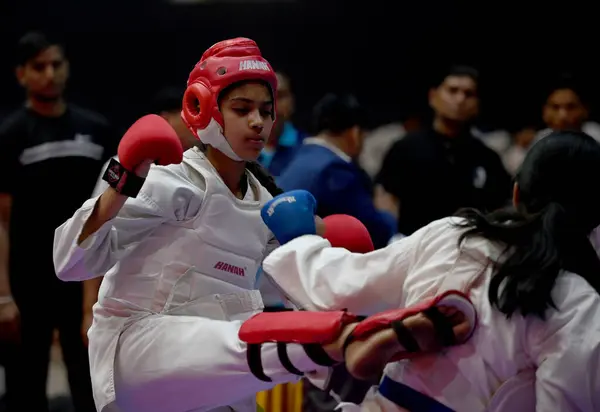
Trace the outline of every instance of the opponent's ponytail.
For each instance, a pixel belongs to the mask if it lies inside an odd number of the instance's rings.
[[[517,208],[504,209],[486,215],[473,209],[462,209],[457,215],[466,219],[456,225],[466,229],[459,240],[459,244],[469,237],[479,236],[505,245],[504,253],[495,264],[495,271],[489,286],[489,302],[508,317],[517,312],[525,316],[531,314],[543,319],[547,309],[553,307],[557,309],[552,299],[552,292],[558,277],[564,271],[569,271],[582,277],[600,294],[600,260],[589,238],[593,229],[600,224],[600,212],[595,188],[600,177],[600,145],[587,135],[575,132],[555,132],[534,145],[528,154],[517,177],[519,192]]]
[[[276,185],[274,177],[262,166],[258,162],[252,161],[250,162],[246,162],[246,169],[251,172],[266,190],[274,197],[285,192]]]
[[[543,319],[547,308],[555,307],[551,294],[557,279],[562,270],[567,270],[578,274],[585,279],[600,293],[600,262],[586,233],[575,226],[570,220],[568,214],[560,204],[551,201],[540,213],[529,216],[521,212],[506,210],[484,215],[478,211],[471,209],[460,210],[458,215],[467,219],[458,225],[469,229],[461,235],[460,242],[474,235],[482,236],[492,241],[499,241],[506,245],[503,259],[496,263],[496,271],[490,282],[488,296],[491,304],[510,318],[516,311],[523,315],[533,314]]]

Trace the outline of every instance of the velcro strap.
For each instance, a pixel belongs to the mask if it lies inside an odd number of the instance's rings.
[[[307,356],[316,364],[322,366],[331,367],[339,363],[330,357],[322,347],[321,345],[317,344],[305,344],[302,345]]]
[[[281,312],[292,311],[295,309],[277,306],[266,306],[263,308],[263,312]]]
[[[453,327],[447,317],[440,313],[436,306],[431,307],[422,312],[433,324],[437,335],[444,347],[445,346],[451,346],[456,344],[456,337],[454,333]]]
[[[347,348],[350,344],[356,340],[355,334],[351,333],[346,337],[346,339],[344,342],[342,350],[343,350],[343,353],[345,353]],[[357,322],[361,322],[368,318],[365,316],[357,316],[356,319]]]
[[[265,375],[264,370],[262,364],[262,344],[248,344],[247,347],[247,362],[251,372],[254,376],[260,380],[267,382],[272,382],[272,379]]]
[[[402,320],[392,321],[391,326],[395,333],[400,344],[404,347],[405,351],[413,353],[421,351],[418,343],[415,339],[410,330],[404,325]]]
[[[102,177],[102,179],[108,183],[110,187],[111,187],[121,194],[130,197],[136,197],[145,182],[145,178],[138,176],[133,172],[126,169],[116,159],[112,158]]]

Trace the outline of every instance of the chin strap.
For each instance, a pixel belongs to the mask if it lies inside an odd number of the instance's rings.
[[[203,144],[209,145],[218,150],[234,161],[244,161],[244,159],[240,158],[233,150],[231,146],[223,134],[221,127],[214,119],[211,119],[210,123],[205,129],[197,130],[197,134]]]

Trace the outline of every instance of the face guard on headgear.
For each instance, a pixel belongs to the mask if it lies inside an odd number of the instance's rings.
[[[233,150],[223,134],[224,126],[223,118],[218,105],[218,100],[223,90],[235,83],[246,81],[262,81],[269,85],[274,101],[276,96],[277,84],[276,75],[267,60],[263,58],[257,45],[253,40],[245,38],[236,38],[216,43],[207,50],[190,74],[183,100],[182,118],[192,132],[202,143],[212,146],[234,160],[243,161]]]

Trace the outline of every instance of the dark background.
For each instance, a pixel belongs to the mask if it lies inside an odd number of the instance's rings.
[[[144,111],[148,100],[162,85],[184,86],[188,74],[205,49],[215,42],[235,35],[254,38],[274,67],[290,74],[297,99],[297,123],[308,127],[308,116],[315,101],[327,91],[345,90],[354,92],[371,108],[373,125],[392,120],[414,110],[426,111],[426,90],[436,71],[451,63],[469,63],[481,70],[483,104],[480,122],[484,128],[500,127],[511,128],[539,119],[541,93],[546,82],[557,72],[569,70],[583,78],[595,107],[600,83],[597,73],[600,68],[597,15],[592,3],[561,2],[557,4],[528,2],[386,1],[375,0],[355,2],[302,0],[282,2],[223,2],[189,5],[174,5],[162,0],[56,0],[52,1],[0,0],[0,49],[3,57],[0,61],[0,107],[4,112],[22,103],[23,95],[14,78],[13,50],[16,40],[28,30],[39,29],[61,37],[65,41],[73,69],[68,94],[72,100],[101,112],[123,128]]]

